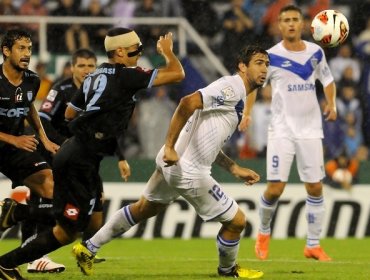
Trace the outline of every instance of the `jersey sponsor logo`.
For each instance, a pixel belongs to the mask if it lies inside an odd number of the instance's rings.
[[[292,63],[288,60],[284,61],[281,65],[281,67],[285,68],[293,66],[292,65]]]
[[[228,100],[234,97],[235,95],[235,93],[232,87],[230,86],[227,87],[221,90],[222,95],[224,96],[225,100]]]
[[[304,83],[302,84],[289,84],[287,85],[288,89],[288,92],[295,92],[310,91],[314,91],[315,89],[315,84],[309,83]]]
[[[0,97],[0,100],[10,100],[10,97]]]
[[[0,106],[0,116],[5,116],[11,118],[16,117],[27,116],[29,111],[29,109],[28,107],[22,108],[11,108],[13,109],[1,108]]]
[[[51,90],[50,90],[48,94],[46,99],[52,102],[54,101],[58,93],[59,92],[53,89]]]
[[[71,204],[67,203],[64,210],[64,216],[69,219],[75,221],[78,219],[79,213],[80,212],[79,208]]]

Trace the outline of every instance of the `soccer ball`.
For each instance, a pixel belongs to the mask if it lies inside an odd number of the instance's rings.
[[[344,42],[348,36],[349,32],[349,26],[347,18],[340,12],[336,10],[323,10],[316,15],[313,20],[311,24],[311,30],[313,38],[316,41],[323,47],[335,47]]]

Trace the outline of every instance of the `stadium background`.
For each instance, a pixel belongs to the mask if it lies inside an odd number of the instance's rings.
[[[175,34],[175,47],[180,56],[185,67],[187,78],[184,83],[169,90],[169,97],[175,103],[185,94],[197,89],[219,76],[229,72],[222,61],[222,54],[219,47],[215,48],[212,41],[222,46],[222,35],[204,33],[192,16],[184,14],[182,19],[171,13],[164,17],[145,17],[141,18],[125,15],[116,18],[110,17],[73,17],[80,14],[69,14],[68,17],[40,16],[31,13],[30,17],[9,15],[0,16],[2,32],[8,28],[24,23],[39,23],[36,32],[37,44],[35,54],[32,58],[30,69],[36,71],[39,65],[44,66],[47,79],[52,81],[61,76],[63,68],[70,56],[67,52],[51,51],[47,45],[55,36],[47,32],[48,24],[60,22],[67,26],[72,22],[89,25],[98,23],[130,26],[161,25]],[[370,163],[368,157],[361,160],[358,181],[350,192],[327,187],[325,191],[327,214],[323,236],[339,238],[354,237],[360,238],[370,235],[370,204],[368,200],[370,192]],[[122,183],[119,176],[115,158],[104,159],[101,170],[106,194],[105,215],[109,216],[122,205],[138,198],[143,187],[154,168],[153,158],[142,152],[142,147],[155,141],[160,142],[164,135],[156,139],[147,138],[134,142],[139,136],[130,135],[132,142],[127,143],[129,159],[133,173],[129,183]],[[179,200],[162,215],[134,228],[126,237],[136,236],[150,239],[154,237],[180,237],[184,238],[199,237],[212,237],[218,225],[214,223],[201,224],[191,208],[184,201]],[[227,148],[228,153],[250,168],[254,169],[262,175],[261,183],[255,186],[246,188],[227,174],[216,167],[213,171],[214,176],[245,209],[250,221],[243,235],[253,237],[257,234],[258,216],[256,208],[260,194],[264,187],[265,161],[263,157],[253,156],[247,159],[242,159],[239,151],[233,150],[233,145],[238,146],[238,140],[234,140]],[[274,223],[274,237],[280,238],[293,237],[303,238],[306,230],[302,208],[305,198],[304,189],[299,182],[294,165],[287,191],[282,198],[279,210]],[[306,10],[320,2],[344,12],[349,19],[351,30],[351,45],[356,46],[356,40],[366,27],[366,21],[369,17],[370,1],[343,1],[295,1]],[[361,94],[362,108],[369,111],[370,97],[370,72],[369,53],[356,53],[362,64],[362,77],[357,89]],[[139,64],[145,67],[157,66],[164,62],[154,53],[155,41],[147,42],[145,53]],[[26,189],[22,188],[10,194],[10,182],[5,178],[0,178],[0,197],[12,196],[24,199]],[[223,12],[230,8],[230,1],[185,1],[195,3],[202,3],[204,7],[212,6],[221,20]],[[364,135],[364,146],[368,148],[370,132],[369,112],[364,111],[363,131]],[[126,3],[126,8],[139,6],[141,1],[123,1],[109,1]],[[43,1],[50,10],[58,5],[57,1]],[[14,227],[5,237],[16,237],[19,229]],[[336,56],[337,49],[326,51],[329,58]],[[267,6],[288,1],[259,1],[264,3],[271,2]],[[101,63],[105,58],[101,51],[97,50]],[[133,123],[130,133],[138,128]],[[12,2],[16,5],[21,4],[21,0]],[[367,41],[361,44],[369,44],[370,36]],[[42,95],[38,95],[39,101],[42,100]],[[75,1],[84,3],[90,1]],[[207,18],[206,12],[202,17]]]

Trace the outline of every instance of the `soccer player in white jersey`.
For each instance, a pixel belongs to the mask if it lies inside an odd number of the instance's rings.
[[[335,98],[336,98],[336,87],[322,48],[315,44],[301,39],[301,34],[303,26],[303,18],[301,10],[295,6],[290,5],[281,9],[279,16],[279,27],[283,40],[269,49],[270,65],[266,83],[270,84],[272,88],[272,103],[271,108],[272,114],[268,134],[267,161],[267,188],[261,197],[259,213],[261,222],[255,246],[255,252],[257,257],[262,260],[267,259],[271,232],[271,223],[279,198],[283,192],[289,176],[291,165],[295,155],[300,179],[304,182],[307,193],[306,204],[306,216],[308,225],[307,240],[304,250],[305,257],[316,259],[320,261],[330,261],[331,259],[320,246],[320,235],[325,212],[323,194],[322,180],[324,176],[324,165],[322,141],[323,136],[322,119],[315,88],[315,80],[318,79],[322,83],[327,104],[323,113],[327,121],[334,121],[337,117]]]
[[[254,279],[262,277],[263,273],[257,270],[247,269],[239,267],[236,262],[239,245],[240,236],[246,224],[245,215],[234,200],[224,192],[219,183],[215,181],[211,175],[211,166],[214,161],[236,177],[244,180],[247,186],[259,181],[259,175],[251,170],[240,166],[224,154],[221,149],[227,140],[231,137],[242,117],[244,105],[248,94],[254,91],[264,83],[269,63],[267,52],[259,47],[246,47],[239,54],[236,65],[236,74],[231,76],[225,76],[212,83],[208,86],[182,98],[171,121],[165,144],[159,152],[156,159],[156,169],[148,182],[141,198],[136,202],[117,211],[103,227],[90,239],[83,243],[76,244],[73,249],[76,255],[77,261],[84,274],[91,274],[94,256],[102,245],[108,242],[113,238],[122,234],[141,221],[156,215],[163,210],[172,202],[180,196],[184,197],[195,209],[201,218],[205,221],[219,221],[222,225],[217,237],[217,245],[219,258],[218,271],[219,275],[228,277]]]

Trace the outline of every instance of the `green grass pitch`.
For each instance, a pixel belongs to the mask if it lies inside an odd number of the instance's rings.
[[[60,274],[27,274],[25,265],[21,266],[23,276],[29,279],[67,279],[71,280],[80,279],[112,279],[153,280],[166,279],[170,280],[207,279],[218,279],[216,274],[217,260],[215,241],[211,239],[193,239],[189,240],[173,239],[156,239],[152,240],[130,239],[117,239],[107,244],[100,250],[99,255],[105,257],[108,261],[94,265],[94,275],[89,277],[83,276],[77,267],[71,253],[72,244],[62,248],[50,254],[51,258],[66,265],[66,271]],[[270,246],[270,259],[265,261],[259,261],[254,256],[254,240],[245,238],[241,242],[238,261],[241,266],[262,270],[265,274],[263,279],[277,280],[281,279],[338,280],[370,280],[370,239],[324,239],[321,243],[327,252],[334,260],[326,263],[305,259],[303,255],[304,240],[298,239],[272,240]],[[19,244],[19,240],[1,240],[0,246],[1,255]]]

